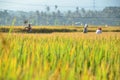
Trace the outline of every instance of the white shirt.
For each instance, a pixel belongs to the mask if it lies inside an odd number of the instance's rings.
[[[87,28],[88,26],[89,25],[85,24],[84,28]]]
[[[100,30],[96,30],[96,34],[99,34],[103,32]]]

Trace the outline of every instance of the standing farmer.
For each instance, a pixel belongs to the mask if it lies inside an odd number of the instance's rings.
[[[88,24],[85,24],[83,31],[83,33],[87,33],[89,31],[87,30]]]

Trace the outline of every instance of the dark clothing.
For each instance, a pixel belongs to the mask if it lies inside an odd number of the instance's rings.
[[[87,33],[87,28],[85,27],[84,26],[83,33]]]

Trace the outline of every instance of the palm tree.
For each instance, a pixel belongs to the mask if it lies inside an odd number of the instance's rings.
[[[76,7],[76,13],[79,13],[79,7]]]
[[[54,25],[57,25],[57,15],[56,17],[57,13],[57,10],[58,6],[57,5],[53,6],[55,7],[55,18]]]
[[[49,20],[47,19],[49,19],[49,15],[50,7],[48,6],[47,5],[46,9],[48,13],[46,19],[46,24],[48,25],[49,24]]]
[[[47,12],[51,11],[50,10],[50,7],[48,5],[46,8]]]
[[[55,10],[57,10],[58,6],[56,4],[55,6]]]

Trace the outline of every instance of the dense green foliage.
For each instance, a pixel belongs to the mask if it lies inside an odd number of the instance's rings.
[[[12,22],[15,17],[16,19],[15,25],[22,25],[24,24],[24,20],[27,20],[34,25],[79,25],[87,23],[93,25],[120,25],[120,7],[107,7],[101,11],[85,10],[84,8],[80,9],[78,8],[80,7],[75,7],[77,8],[73,11],[74,10],[69,10],[64,12],[60,10],[59,11],[59,6],[55,6],[55,10],[52,11],[49,6],[47,6],[45,11],[41,11],[41,10],[26,12],[22,11],[10,11],[8,10],[0,11],[0,25],[11,25]]]

